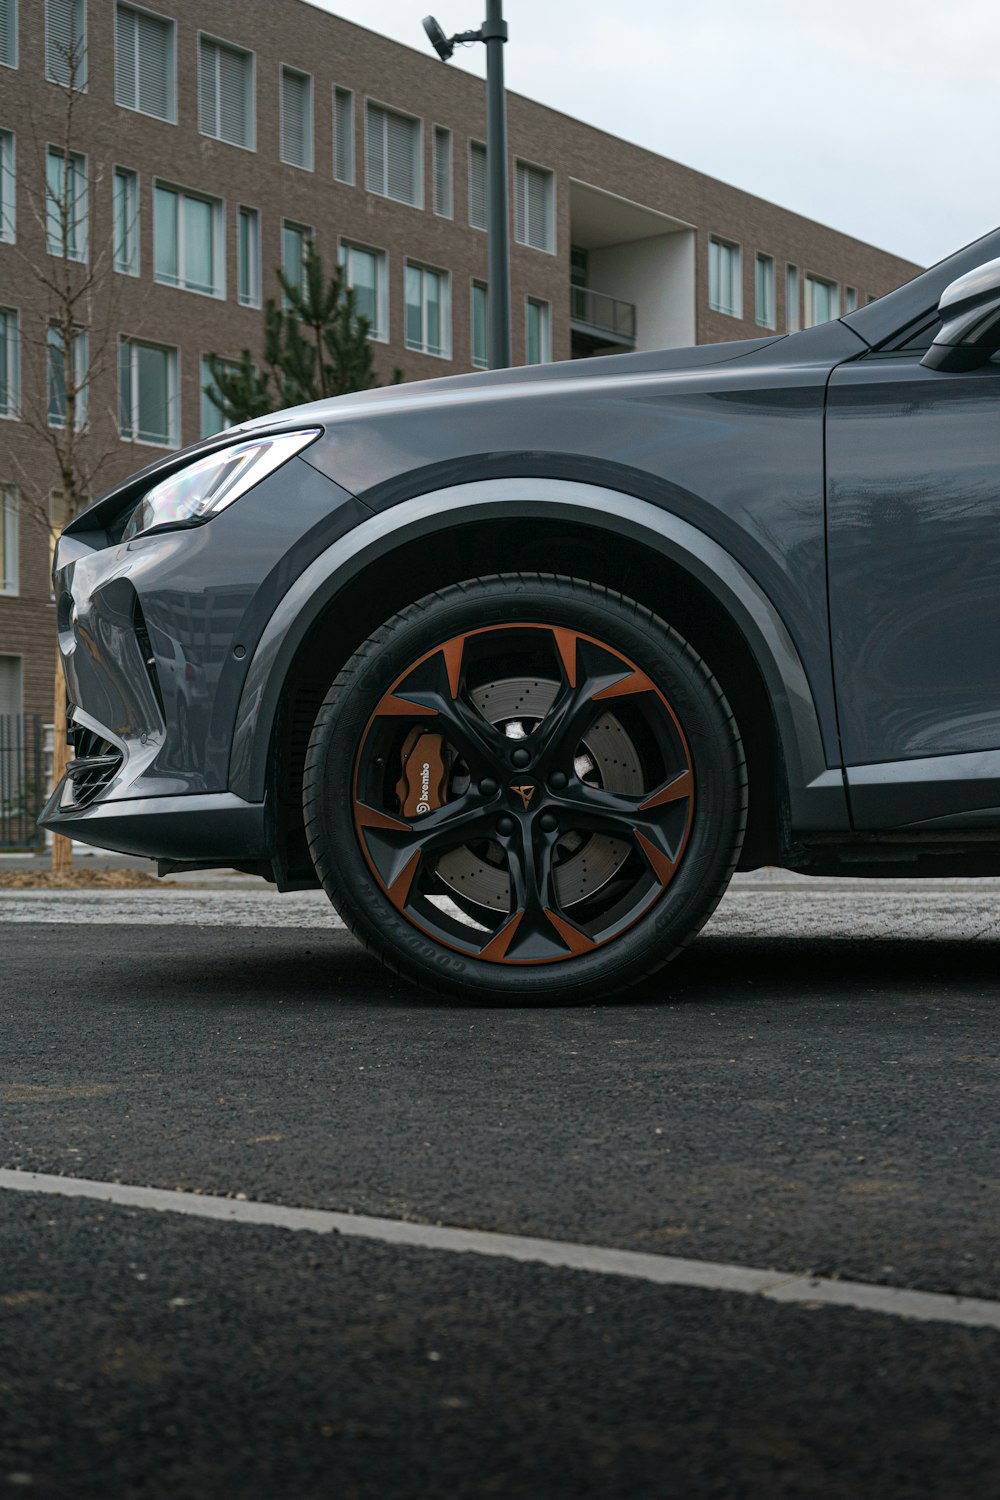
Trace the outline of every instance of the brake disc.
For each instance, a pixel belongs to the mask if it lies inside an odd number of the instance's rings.
[[[565,909],[593,894],[613,878],[631,853],[629,842],[602,834],[588,835],[569,831],[557,844],[553,878],[558,904]],[[613,713],[605,712],[592,723],[576,753],[574,770],[581,779],[614,792],[635,794],[645,789],[635,744]],[[509,878],[500,844],[491,841],[447,852],[438,861],[435,872],[456,895],[478,906],[501,911],[510,910]],[[549,679],[517,677],[490,682],[470,692],[471,698],[484,717],[514,740],[525,737],[549,711],[558,690],[558,682]]]

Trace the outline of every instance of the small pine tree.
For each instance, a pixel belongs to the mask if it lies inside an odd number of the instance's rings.
[[[264,371],[258,371],[247,348],[236,366],[214,354],[208,355],[213,383],[204,388],[231,426],[288,406],[378,387],[370,341],[371,321],[357,312],[355,291],[348,286],[339,266],[328,278],[321,257],[310,240],[306,247],[301,284],[292,281],[281,268],[277,271],[287,305],[279,308],[274,299],[267,299],[264,318]],[[393,373],[396,381],[402,378],[398,369]]]

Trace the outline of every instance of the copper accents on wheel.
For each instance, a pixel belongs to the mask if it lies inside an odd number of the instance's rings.
[[[634,669],[612,684],[594,693],[594,701],[600,701],[612,698],[646,692],[656,691],[654,684],[647,675],[638,670]]]
[[[652,677],[608,643],[560,624],[506,620],[451,637],[413,661],[380,698],[360,740],[354,771],[354,821],[359,846],[378,887],[408,923],[441,947],[490,963],[531,965],[582,957],[624,933],[661,898],[680,865],[692,826],[695,789],[694,767],[681,723]],[[511,769],[531,766],[532,781],[510,782]]]
[[[693,791],[693,778],[690,771],[684,771],[641,804],[640,811],[646,811],[691,796]]]
[[[649,862],[661,884],[665,887],[672,878],[676,868],[676,862],[671,859],[646,836],[641,831],[635,830],[635,836],[636,840]]]

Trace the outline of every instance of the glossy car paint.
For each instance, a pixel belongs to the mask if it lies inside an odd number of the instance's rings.
[[[927,369],[912,355],[904,359],[869,357],[834,370],[830,385],[828,438],[829,540],[833,658],[839,688],[843,753],[848,766],[994,750],[1000,743],[1000,467],[1000,368],[995,363],[956,375]]]
[[[825,832],[844,841],[857,829],[895,828],[1000,805],[998,678],[983,639],[993,621],[997,443],[986,405],[996,401],[996,367],[957,376],[922,369],[918,356],[886,358],[879,346],[928,313],[953,278],[1000,253],[999,232],[847,319],[787,337],[459,377],[378,391],[285,412],[238,429],[323,425],[323,436],[306,452],[206,525],[110,546],[107,528],[130,496],[226,436],[160,462],[71,524],[59,545],[56,563],[61,643],[77,720],[98,727],[128,751],[121,773],[101,801],[72,814],[51,800],[44,821],[95,842],[181,860],[274,856],[268,787],[281,690],[299,641],[332,603],[331,627],[352,646],[350,621],[337,617],[335,600],[360,569],[421,537],[497,515],[552,518],[617,537],[628,534],[701,581],[739,628],[762,674],[778,727],[790,820],[784,839]],[[163,706],[161,711],[132,628],[136,597],[146,620]]]

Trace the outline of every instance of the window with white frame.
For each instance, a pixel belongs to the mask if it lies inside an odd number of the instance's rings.
[[[199,38],[199,129],[202,134],[251,151],[255,148],[254,54],[233,44],[202,34]]]
[[[419,120],[368,101],[366,107],[366,189],[372,193],[419,208],[423,207],[421,124]]]
[[[451,219],[453,212],[452,132],[444,127],[435,124],[433,139],[434,203],[434,214]]]
[[[45,76],[50,81],[82,91],[87,89],[87,0],[45,0]]]
[[[241,305],[249,307],[259,307],[261,303],[260,217],[258,211],[241,205],[238,210],[237,227],[238,300]]]
[[[223,408],[208,356],[201,356],[201,400],[200,404],[201,422],[201,437],[206,438],[224,430],[228,424]],[[237,373],[241,367],[238,361],[218,360],[217,364],[221,367],[224,374]]]
[[[857,289],[852,287],[845,287],[845,293],[844,306],[845,314],[850,314],[857,310],[858,304],[858,296]]]
[[[116,272],[132,276],[139,276],[139,213],[138,174],[133,170],[115,166],[113,181],[114,253],[114,268]]]
[[[86,261],[88,252],[88,198],[86,157],[77,153],[70,153],[67,159],[60,148],[49,146],[47,155],[46,198],[47,220],[47,247],[50,254],[78,261]]]
[[[2,484],[0,488],[0,594],[15,595],[19,592],[19,519],[18,490],[12,484]],[[9,712],[19,712],[19,708],[10,708]],[[19,658],[13,658],[14,662],[19,662]]]
[[[177,447],[179,442],[178,349],[124,337],[119,345],[119,423],[121,437],[125,440],[165,447]]]
[[[487,157],[485,145],[472,140],[469,145],[469,223],[471,227],[483,230],[488,230]]]
[[[518,243],[550,253],[555,252],[555,178],[551,171],[519,160],[515,165],[515,237]]]
[[[176,121],[176,49],[175,22],[170,18],[117,0],[115,18],[115,98],[118,105],[169,122]]]
[[[737,318],[742,318],[742,263],[740,246],[713,236],[709,240],[709,305],[711,310]]]
[[[307,249],[314,233],[311,227],[284,220],[282,226],[282,244],[281,267],[288,281],[305,293],[305,266]],[[284,299],[285,308],[289,305],[286,293]]]
[[[775,263],[772,257],[757,253],[755,260],[755,316],[757,325],[769,329],[774,329],[776,325],[775,296]]]
[[[334,173],[336,180],[348,185],[353,185],[355,181],[355,156],[354,95],[352,91],[338,86],[334,90]]]
[[[838,318],[840,314],[840,298],[839,287],[837,283],[815,275],[805,276],[805,327],[812,327]]]
[[[67,426],[68,393],[67,388],[67,365],[64,332],[60,326],[49,323],[47,358],[48,404],[47,418],[49,427],[60,428]],[[72,336],[69,369],[75,412],[75,428],[78,432],[86,427],[89,401],[88,358],[88,334],[84,328],[75,328]]]
[[[16,193],[15,138],[11,131],[0,128],[0,241],[14,242],[16,238]]]
[[[281,70],[280,91],[280,156],[284,163],[309,171],[313,170],[313,81],[310,75],[284,65]]]
[[[405,344],[408,349],[444,358],[450,357],[450,310],[449,279],[447,273],[407,261],[405,269]]]
[[[484,369],[488,367],[488,291],[487,284],[473,280],[471,288],[471,349],[472,363],[475,368]]]
[[[20,331],[18,310],[11,308],[0,308],[0,417],[18,418],[20,406]]]
[[[154,189],[154,279],[164,284],[218,298],[225,297],[224,216],[221,200],[203,197],[157,182]]]
[[[354,293],[354,307],[356,316],[366,318],[369,324],[369,337],[377,341],[387,341],[388,335],[387,263],[385,253],[368,247],[345,242],[340,245],[340,261],[347,284]]]
[[[786,267],[785,300],[786,306],[786,331],[791,332],[798,331],[801,323],[799,270],[797,266],[789,263]]]
[[[526,304],[526,363],[530,365],[550,362],[552,357],[551,348],[551,309],[549,303],[538,299],[528,298]]]
[[[0,64],[12,68],[17,68],[18,62],[17,8],[19,0],[0,0]]]

